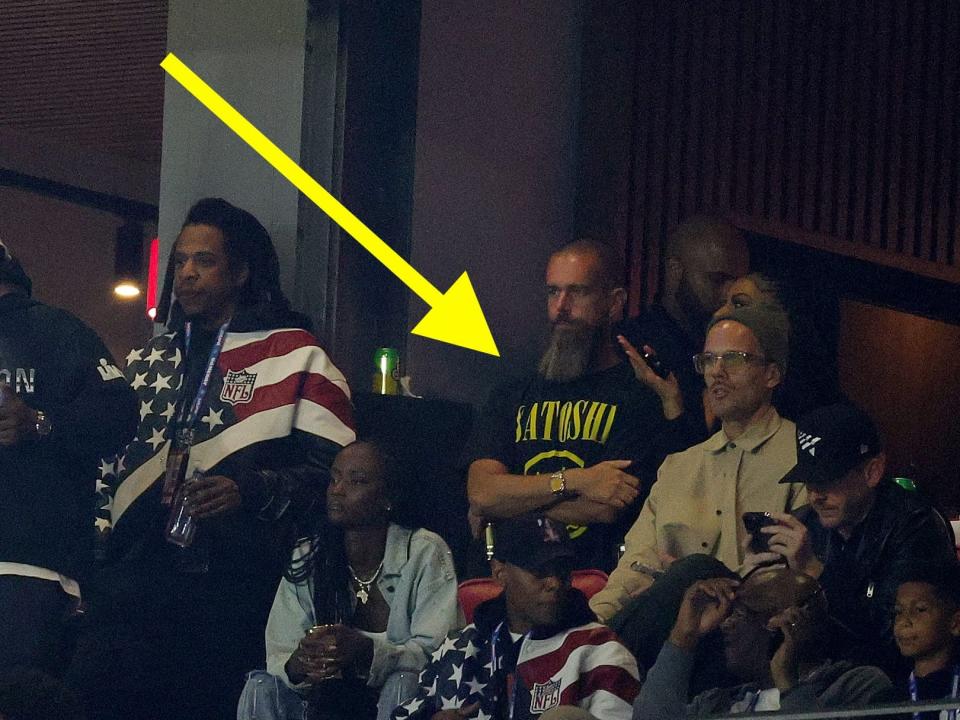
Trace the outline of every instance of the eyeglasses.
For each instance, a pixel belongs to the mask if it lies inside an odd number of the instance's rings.
[[[765,362],[764,356],[740,351],[727,351],[720,354],[705,352],[694,355],[692,359],[697,373],[703,374],[709,369],[713,369],[718,361],[722,361],[724,369],[731,371],[736,371],[744,368],[747,364],[754,363],[760,364]]]

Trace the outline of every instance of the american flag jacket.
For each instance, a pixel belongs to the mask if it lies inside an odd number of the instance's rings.
[[[220,521],[209,535],[218,535],[226,552],[242,556],[247,549],[251,553],[243,560],[250,565],[278,551],[285,563],[290,548],[279,543],[273,522],[305,505],[312,510],[321,501],[328,467],[336,450],[355,439],[349,390],[345,380],[310,333],[300,328],[285,327],[245,332],[228,332],[197,419],[188,468],[228,476],[238,484],[243,500],[243,511]],[[131,351],[127,358],[126,377],[138,395],[140,423],[136,438],[116,457],[103,459],[100,466],[98,528],[112,527],[110,544],[118,555],[143,534],[160,536],[159,523],[168,511],[159,498],[170,442],[168,426],[173,420],[186,363],[182,330],[154,337],[144,348]],[[230,326],[249,327],[237,321]]]
[[[563,705],[577,706],[602,720],[631,720],[632,703],[640,688],[637,664],[632,655],[609,628],[594,621],[583,594],[572,588],[569,597],[568,610],[557,627],[535,631],[522,639],[516,666],[519,690],[515,693],[514,720],[537,717],[551,708]],[[506,673],[501,669],[494,671],[511,643],[506,628],[506,606],[502,596],[479,605],[475,614],[475,622],[446,639],[421,674],[419,690],[415,697],[396,709],[392,716],[394,720],[428,720],[439,710],[459,708],[479,702],[479,710],[469,717],[479,720],[509,720]],[[493,638],[502,622],[507,642],[498,642],[494,659]]]

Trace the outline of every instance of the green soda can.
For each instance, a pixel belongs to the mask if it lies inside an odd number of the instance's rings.
[[[400,365],[399,352],[394,348],[384,347],[378,349],[375,354],[375,363],[376,371],[373,376],[373,392],[385,395],[399,395]]]

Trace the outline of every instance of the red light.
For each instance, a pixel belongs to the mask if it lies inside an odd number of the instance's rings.
[[[147,286],[146,299],[146,309],[147,315],[151,320],[155,319],[157,311],[157,295],[159,256],[159,238],[153,238],[150,242],[149,253]]]

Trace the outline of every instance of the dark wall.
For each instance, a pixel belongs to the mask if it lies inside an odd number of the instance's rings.
[[[341,3],[339,32],[341,84],[339,88],[338,121],[342,127],[340,200],[364,223],[402,257],[410,257],[416,115],[419,21],[419,1],[397,3],[392,0],[366,0]],[[374,356],[377,347],[395,347],[405,354],[408,289],[353,239],[337,229],[332,230],[338,249],[336,264],[336,324],[332,345],[337,360],[355,391],[370,390]]]
[[[574,0],[496,0],[480,3],[470,0],[422,0],[411,263],[443,292],[464,270],[468,271],[501,354],[499,359],[412,336],[407,341],[407,364],[416,392],[478,403],[500,379],[528,368],[538,354],[545,324],[543,270],[550,251],[573,236],[577,122],[580,81],[581,2]],[[428,308],[418,298],[409,298],[409,327],[420,320]]]
[[[115,215],[20,189],[0,187],[0,237],[19,258],[33,281],[33,296],[45,303],[66,309],[77,316],[95,330],[123,368],[127,354],[133,347],[142,347],[151,334],[151,324],[146,316],[144,297],[128,301],[118,299],[112,292],[114,277],[114,240],[122,220]]]
[[[802,0],[632,0],[589,2],[591,37],[611,39],[584,42],[584,90],[601,98],[584,106],[581,129],[585,154],[579,196],[580,224],[613,228],[633,261],[631,308],[651,299],[658,282],[660,244],[670,228],[686,215],[706,211],[728,214],[751,230],[936,278],[959,282],[960,204],[960,51],[960,4],[938,0],[879,0],[869,3],[813,3]],[[617,162],[619,150],[631,159]]]

